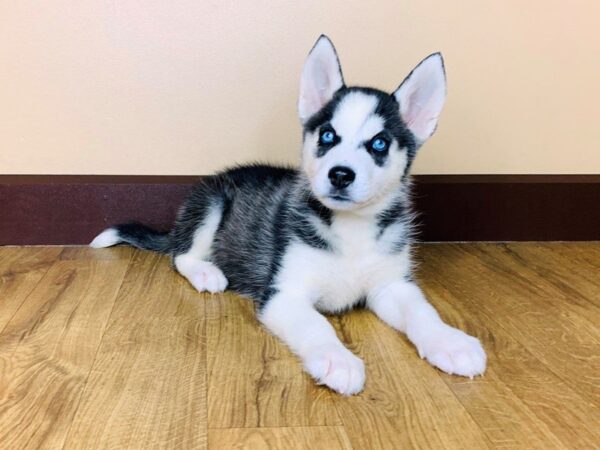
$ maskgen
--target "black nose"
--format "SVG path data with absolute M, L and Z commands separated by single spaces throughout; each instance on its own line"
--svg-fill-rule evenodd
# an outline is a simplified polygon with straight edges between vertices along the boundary
M 348 167 L 340 166 L 335 166 L 330 170 L 328 175 L 331 183 L 335 188 L 341 189 L 346 187 L 350 185 L 355 179 L 355 172 Z

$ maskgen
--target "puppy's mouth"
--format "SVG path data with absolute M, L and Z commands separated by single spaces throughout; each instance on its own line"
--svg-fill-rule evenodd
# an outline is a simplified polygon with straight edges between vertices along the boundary
M 322 198 L 323 203 L 330 208 L 334 210 L 348 210 L 356 208 L 358 204 L 353 198 L 343 193 L 336 192 L 330 194 L 323 197 Z
M 349 197 L 345 195 L 337 194 L 331 194 L 333 195 L 328 195 L 327 198 L 333 200 L 341 202 L 352 202 L 353 200 Z

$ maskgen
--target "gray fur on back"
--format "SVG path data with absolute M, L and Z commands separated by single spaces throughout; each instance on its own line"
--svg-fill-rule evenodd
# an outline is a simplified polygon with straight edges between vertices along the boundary
M 175 256 L 188 251 L 192 243 L 194 232 L 202 223 L 204 216 L 211 206 L 220 205 L 222 209 L 222 218 L 212 245 L 210 260 L 222 270 L 229 282 L 229 288 L 263 304 L 273 293 L 271 286 L 287 245 L 294 238 L 311 246 L 325 250 L 329 249 L 329 243 L 318 232 L 313 221 L 320 221 L 325 227 L 331 223 L 331 212 L 314 198 L 301 174 L 293 169 L 262 165 L 253 165 L 232 169 L 202 180 L 195 188 L 180 210 L 176 223 L 171 233 L 171 254 Z

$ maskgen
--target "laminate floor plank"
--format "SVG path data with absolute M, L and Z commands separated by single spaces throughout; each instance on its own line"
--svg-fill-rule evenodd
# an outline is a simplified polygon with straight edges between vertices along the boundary
M 599 318 L 600 310 L 600 243 L 587 243 L 584 250 L 580 244 L 560 243 L 551 244 L 543 243 L 532 243 L 528 245 L 506 244 L 505 247 L 513 257 L 520 259 L 524 264 L 547 282 L 564 292 L 564 299 L 579 307 L 582 316 L 591 320 Z M 590 309 L 588 304 L 593 304 L 595 308 Z
M 258 325 L 252 302 L 230 293 L 215 295 L 199 294 L 173 270 L 168 257 L 124 247 L 97 250 L 81 247 L 0 247 L 0 448 L 110 449 L 298 449 L 486 449 L 600 449 L 600 243 L 534 243 L 468 244 L 424 244 L 416 249 L 419 283 L 446 321 L 480 338 L 489 355 L 487 374 L 472 380 L 441 373 L 419 358 L 410 342 L 365 310 L 329 318 L 343 342 L 367 363 L 366 390 L 355 397 L 343 397 L 313 383 L 287 348 Z
M 480 338 L 484 343 L 488 358 L 488 366 L 484 376 L 475 378 L 473 382 L 445 374 L 440 375 L 484 431 L 495 447 L 526 448 L 566 448 L 572 443 L 582 444 L 583 448 L 595 441 L 593 424 L 597 417 L 596 411 L 585 404 L 581 397 L 552 372 L 528 350 L 513 338 L 500 326 L 495 324 L 493 317 L 467 307 L 438 282 L 428 282 L 426 288 L 428 296 L 448 322 Z
M 255 318 L 254 307 L 250 301 L 235 295 L 225 294 L 206 298 L 209 387 L 209 428 L 263 427 L 325 425 L 341 425 L 340 420 L 333 405 L 334 394 L 325 388 L 317 386 L 303 371 L 300 363 L 282 343 L 263 329 Z
M 427 247 L 421 248 L 421 275 L 424 287 L 433 304 L 439 309 L 443 317 L 451 323 L 482 339 L 488 353 L 488 369 L 484 377 L 476 379 L 481 386 L 464 383 L 460 378 L 442 375 L 468 409 L 478 408 L 476 416 L 483 428 L 503 430 L 510 426 L 512 439 L 526 448 L 539 447 L 532 443 L 525 445 L 529 427 L 535 426 L 539 431 L 532 430 L 531 438 L 541 439 L 542 448 L 556 448 L 557 438 L 563 446 L 581 448 L 593 448 L 595 442 L 600 442 L 600 435 L 596 424 L 600 422 L 600 413 L 596 402 L 573 388 L 574 383 L 568 383 L 538 357 L 541 353 L 529 348 L 527 339 L 523 342 L 517 338 L 532 333 L 543 336 L 548 330 L 540 330 L 536 323 L 529 323 L 521 317 L 517 319 L 513 312 L 512 297 L 523 298 L 526 310 L 528 301 L 538 302 L 532 296 L 546 297 L 540 292 L 533 293 L 530 286 L 524 287 L 501 278 L 503 271 L 493 270 L 499 276 L 492 285 L 501 288 L 494 290 L 494 295 L 490 295 L 491 283 L 487 284 L 485 275 L 470 283 L 463 282 L 464 276 L 459 279 L 455 277 L 456 255 L 449 250 L 449 245 L 442 248 Z M 518 333 L 511 333 L 513 327 L 506 325 L 517 320 L 521 321 L 523 329 Z M 521 420 L 511 425 L 520 415 L 534 413 L 537 420 Z M 511 413 L 517 399 L 527 407 Z M 566 356 L 560 365 L 576 363 L 576 358 Z M 495 390 L 500 397 L 495 401 L 490 401 L 489 389 Z M 579 377 L 588 378 L 595 375 L 581 373 Z M 506 439 L 501 431 L 498 443 Z M 488 409 L 485 414 L 481 414 L 481 408 Z M 502 297 L 504 291 L 511 299 Z M 560 351 L 568 355 L 568 348 Z M 507 284 L 511 286 L 510 290 L 505 289 Z M 465 270 L 472 269 L 466 264 Z M 500 250 L 493 248 L 494 254 Z
M 28 296 L 0 334 L 0 448 L 47 448 L 54 449 L 62 447 L 76 410 L 112 308 L 129 261 L 124 260 L 119 262 L 71 261 L 56 261 Z
M 315 426 L 311 427 L 278 427 L 214 429 L 209 430 L 209 449 L 214 450 L 307 450 L 314 450 L 318 449 L 329 450 L 348 450 L 352 449 L 343 427 L 327 426 Z
M 413 346 L 402 336 L 380 321 L 369 311 L 355 311 L 335 319 L 337 328 L 347 346 L 365 360 L 367 372 L 366 389 L 359 395 L 349 398 L 337 396 L 334 403 L 354 448 L 408 449 L 435 448 L 489 448 L 491 443 L 467 411 L 440 377 L 439 373 L 418 356 Z
M 62 250 L 59 255 L 59 259 L 64 260 L 88 260 L 101 261 L 130 260 L 138 250 L 128 246 L 119 246 L 108 248 L 94 249 L 96 248 L 77 246 L 67 246 L 60 249 Z
M 62 249 L 57 247 L 0 247 L 0 330 L 1 332 L 29 294 L 39 282 L 59 255 Z
M 432 257 L 423 262 L 423 267 L 443 280 L 454 280 L 451 286 L 457 298 L 464 297 L 461 301 L 468 302 L 497 321 L 501 321 L 503 328 L 574 390 L 581 393 L 585 399 L 596 405 L 600 404 L 600 330 L 585 315 L 584 310 L 567 299 L 567 295 L 530 270 L 523 263 L 517 264 L 512 256 L 501 246 L 490 244 L 472 244 L 468 246 L 452 245 L 442 246 L 434 251 L 426 249 Z M 590 306 L 586 313 L 593 316 L 595 307 Z
M 86 388 L 69 433 L 65 448 L 190 449 L 206 449 L 207 430 L 206 407 L 206 355 L 204 299 L 171 269 L 168 257 L 144 252 L 136 252 L 123 282 L 88 380 Z

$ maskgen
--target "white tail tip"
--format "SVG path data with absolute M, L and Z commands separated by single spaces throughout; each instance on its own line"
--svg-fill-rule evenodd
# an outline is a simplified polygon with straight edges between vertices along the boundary
M 115 245 L 120 241 L 117 230 L 113 229 L 114 228 L 110 228 L 105 230 L 98 235 L 93 240 L 89 245 L 90 247 L 95 248 L 102 248 L 109 247 Z

